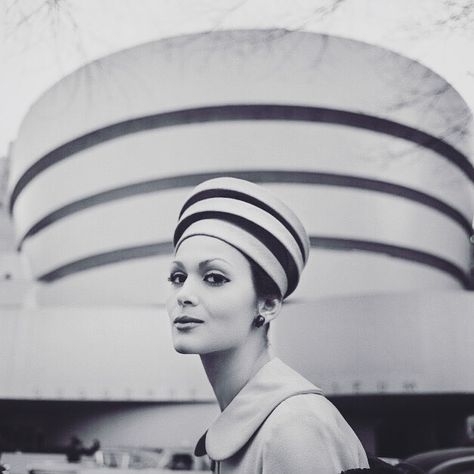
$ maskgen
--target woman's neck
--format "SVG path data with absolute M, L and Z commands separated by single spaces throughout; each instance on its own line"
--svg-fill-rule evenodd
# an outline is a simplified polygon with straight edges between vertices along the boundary
M 207 354 L 201 354 L 201 360 L 222 412 L 237 394 L 246 384 L 272 357 L 266 344 L 263 346 L 255 347 L 253 350 L 247 346 L 230 349 L 225 351 L 215 352 Z

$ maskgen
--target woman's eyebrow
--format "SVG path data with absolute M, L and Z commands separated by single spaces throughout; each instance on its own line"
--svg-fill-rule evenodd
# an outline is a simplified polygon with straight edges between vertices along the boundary
M 211 258 L 213 259 L 208 259 L 203 261 L 199 263 L 199 269 L 201 270 L 206 267 L 211 263 L 216 261 L 220 261 L 228 265 L 229 265 L 229 262 L 226 260 L 222 258 Z

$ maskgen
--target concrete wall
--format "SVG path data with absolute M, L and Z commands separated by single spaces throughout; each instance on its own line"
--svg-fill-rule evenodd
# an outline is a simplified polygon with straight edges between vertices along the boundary
M 474 335 L 474 320 L 472 316 L 474 293 L 455 291 L 394 294 L 330 298 L 308 303 L 294 303 L 286 305 L 283 313 L 271 330 L 272 345 L 276 353 L 330 395 L 353 394 L 453 393 L 474 392 L 474 372 L 466 369 L 474 365 L 472 342 Z M 182 401 L 212 401 L 213 395 L 197 356 L 179 355 L 173 351 L 167 316 L 163 308 L 70 308 L 65 307 L 37 310 L 1 311 L 0 360 L 9 362 L 0 364 L 0 398 L 20 399 Z

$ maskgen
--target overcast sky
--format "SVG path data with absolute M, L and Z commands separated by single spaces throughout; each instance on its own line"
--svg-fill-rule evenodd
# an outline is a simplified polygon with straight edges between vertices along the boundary
M 92 60 L 134 45 L 171 35 L 228 28 L 260 28 L 279 27 L 337 34 L 383 46 L 420 61 L 443 76 L 456 87 L 474 109 L 474 3 L 470 0 L 210 0 L 4 0 L 0 7 L 1 40 L 0 45 L 1 72 L 0 81 L 0 157 L 6 154 L 9 142 L 15 139 L 21 120 L 31 105 L 41 93 L 65 75 Z

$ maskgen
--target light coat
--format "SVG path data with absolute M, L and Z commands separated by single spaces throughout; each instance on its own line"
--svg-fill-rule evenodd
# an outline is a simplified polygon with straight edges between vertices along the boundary
M 214 463 L 214 472 L 220 474 L 338 474 L 345 470 L 369 467 L 366 454 L 358 438 L 333 404 L 323 396 L 321 390 L 275 357 L 257 372 L 219 416 L 199 441 L 196 447 L 196 455 L 207 454 Z

